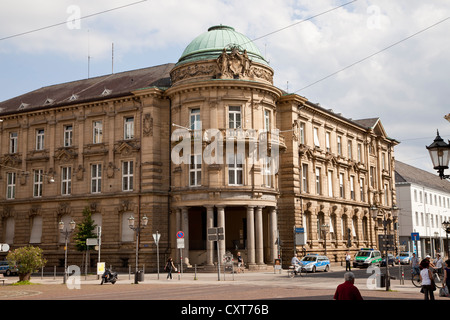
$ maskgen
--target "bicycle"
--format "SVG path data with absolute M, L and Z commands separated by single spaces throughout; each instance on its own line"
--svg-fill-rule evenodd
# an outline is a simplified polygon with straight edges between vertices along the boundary
M 441 288 L 443 284 L 442 283 L 442 276 L 438 270 L 433 270 L 433 279 L 435 284 L 437 288 Z M 413 269 L 411 270 L 412 276 L 412 281 L 413 285 L 417 287 L 421 287 L 420 272 L 418 272 Z
M 300 265 L 291 265 L 289 268 L 288 272 L 288 276 L 291 278 L 293 278 L 297 275 L 299 275 L 302 277 L 306 275 L 306 270 Z

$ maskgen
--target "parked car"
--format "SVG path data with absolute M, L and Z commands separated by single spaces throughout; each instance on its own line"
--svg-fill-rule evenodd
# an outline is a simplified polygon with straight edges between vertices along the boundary
M 328 272 L 330 268 L 330 263 L 329 259 L 325 256 L 320 255 L 316 254 L 307 254 L 306 256 L 302 258 L 300 262 L 302 266 L 302 270 L 303 269 L 310 272 L 315 272 L 319 270 L 324 270 L 322 271 Z
M 399 264 L 410 264 L 410 261 L 412 257 L 412 253 L 410 252 L 400 252 L 400 253 L 396 258 L 396 263 Z
M 392 254 L 388 254 L 388 261 L 389 265 L 394 266 L 395 258 Z M 386 257 L 383 257 L 381 262 L 381 266 L 386 266 Z
M 4 274 L 7 276 L 13 275 L 17 275 L 18 271 L 17 266 L 11 267 L 10 266 L 8 261 L 0 261 L 0 273 Z
M 379 250 L 372 249 L 368 248 L 361 248 L 355 257 L 355 261 L 353 261 L 353 267 L 366 267 L 366 268 L 373 265 L 379 266 L 381 262 L 381 254 Z

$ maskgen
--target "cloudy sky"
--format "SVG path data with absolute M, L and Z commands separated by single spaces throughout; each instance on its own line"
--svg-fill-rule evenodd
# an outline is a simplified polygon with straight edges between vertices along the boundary
M 145 1 L 133 0 L 1 0 L 0 8 L 0 101 L 49 85 L 152 66 L 177 61 L 188 44 L 211 26 L 221 24 L 231 26 L 254 41 L 275 71 L 275 86 L 301 95 L 348 118 L 357 119 L 379 117 L 389 136 L 402 143 L 394 150 L 398 160 L 428 171 L 434 172 L 425 146 L 431 144 L 438 128 L 444 140 L 450 139 L 450 124 L 443 117 L 450 112 L 449 94 L 450 84 L 450 0 L 342 0 L 188 0 L 149 0 Z M 112 62 L 112 44 L 114 44 L 114 66 Z

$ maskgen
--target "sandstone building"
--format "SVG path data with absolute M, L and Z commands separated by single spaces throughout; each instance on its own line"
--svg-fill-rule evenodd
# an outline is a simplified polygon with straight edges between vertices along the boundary
M 176 64 L 168 64 L 46 87 L 0 103 L 0 203 L 0 239 L 13 248 L 30 244 L 42 246 L 50 265 L 61 264 L 64 257 L 64 238 L 58 230 L 59 221 L 81 223 L 83 208 L 90 207 L 96 224 L 102 227 L 101 260 L 118 268 L 134 265 L 136 235 L 128 226 L 128 217 L 133 216 L 137 221 L 146 215 L 149 224 L 141 231 L 139 242 L 139 260 L 147 269 L 156 267 L 156 248 L 152 235 L 157 231 L 161 234 L 160 253 L 162 260 L 170 256 L 189 265 L 213 266 L 217 259 L 216 242 L 208 241 L 208 229 L 221 226 L 225 240 L 218 241 L 219 257 L 226 252 L 242 252 L 246 263 L 251 269 L 271 265 L 281 252 L 285 264 L 295 251 L 326 253 L 335 261 L 340 260 L 347 250 L 354 252 L 361 247 L 378 247 L 378 234 L 384 232 L 381 213 L 374 221 L 368 208 L 375 203 L 388 211 L 395 204 L 394 147 L 398 142 L 388 137 L 379 119 L 351 120 L 311 102 L 299 95 L 286 93 L 273 85 L 274 72 L 252 41 L 231 27 L 215 26 L 191 41 Z M 305 243 L 302 247 L 294 242 L 294 227 L 303 227 Z M 81 253 L 75 252 L 72 240 L 69 246 L 69 263 L 79 264 Z M 177 250 L 176 233 L 184 231 L 184 248 Z

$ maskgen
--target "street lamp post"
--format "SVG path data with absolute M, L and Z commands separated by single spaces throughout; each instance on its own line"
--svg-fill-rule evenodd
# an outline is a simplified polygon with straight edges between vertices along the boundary
M 444 230 L 446 233 L 447 250 L 447 258 L 449 258 L 450 256 L 450 248 L 448 240 L 448 236 L 450 232 L 450 221 L 445 221 L 441 223 Z
M 324 224 L 321 226 L 321 230 L 323 234 L 324 240 L 325 256 L 327 255 L 327 235 L 329 230 L 329 226 L 328 224 Z
M 135 227 L 135 218 L 131 215 L 128 219 L 128 224 L 130 228 L 131 229 L 136 232 L 136 252 L 135 257 L 136 261 L 135 278 L 135 284 L 138 284 L 138 262 L 139 244 L 139 240 L 140 232 L 146 227 L 148 223 L 148 219 L 146 216 L 142 217 L 140 225 Z
M 437 130 L 437 135 L 435 139 L 431 145 L 426 147 L 428 149 L 433 164 L 433 168 L 438 171 L 440 179 L 450 179 L 450 175 L 445 175 L 444 170 L 449 168 L 450 152 L 450 144 L 447 144 L 440 136 Z
M 370 207 L 370 211 L 373 219 L 376 220 L 378 216 L 379 213 L 381 213 L 383 217 L 383 221 L 385 240 L 384 246 L 385 246 L 386 269 L 385 279 L 385 283 L 386 291 L 390 291 L 390 284 L 389 263 L 388 255 L 387 234 L 387 227 L 391 222 L 387 219 L 387 215 L 389 211 L 391 212 L 394 219 L 398 217 L 399 208 L 394 204 L 393 207 L 388 210 L 386 210 L 380 207 L 379 203 L 375 200 L 375 203 Z
M 76 226 L 76 223 L 72 220 L 69 224 L 69 229 L 65 228 L 64 227 L 64 222 L 62 221 L 59 222 L 59 229 L 62 235 L 63 234 L 65 238 L 65 263 L 64 270 L 63 283 L 66 284 L 67 274 L 67 258 L 68 244 L 68 240 L 70 235 L 74 230 Z

